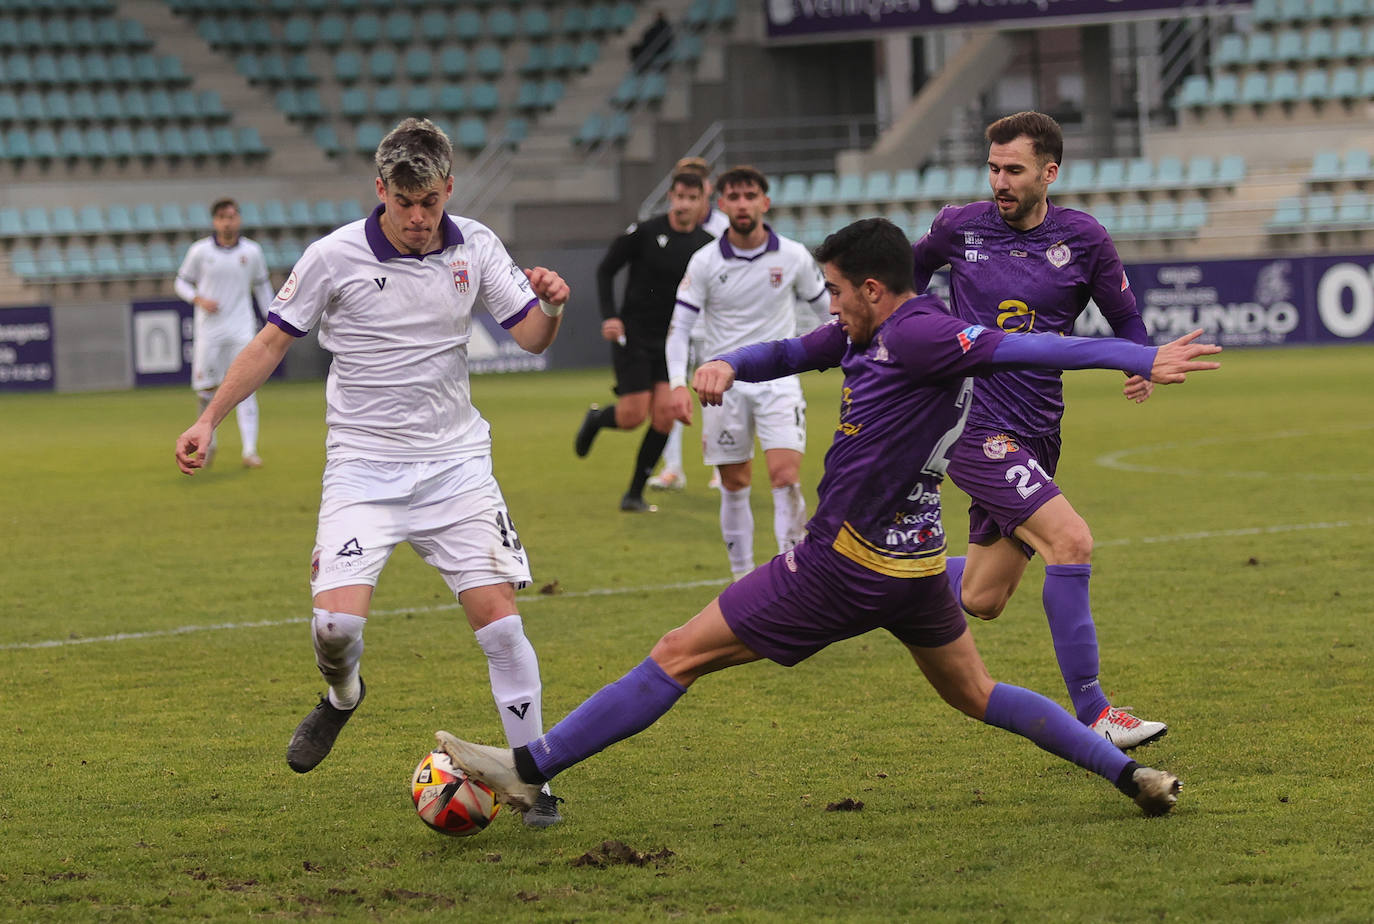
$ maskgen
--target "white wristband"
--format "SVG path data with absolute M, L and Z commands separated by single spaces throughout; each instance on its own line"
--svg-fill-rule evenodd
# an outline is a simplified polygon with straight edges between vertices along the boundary
M 680 387 L 686 387 L 687 383 L 684 377 L 679 376 L 677 377 L 670 377 L 669 385 L 672 390 Z
M 546 315 L 552 318 L 557 318 L 563 313 L 566 303 L 558 305 L 554 305 L 540 298 L 539 301 L 539 307 Z

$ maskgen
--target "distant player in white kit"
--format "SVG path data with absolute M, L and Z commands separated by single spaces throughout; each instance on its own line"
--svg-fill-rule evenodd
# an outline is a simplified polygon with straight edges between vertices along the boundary
M 213 235 L 195 241 L 188 249 L 173 285 L 177 296 L 195 307 L 193 344 L 192 383 L 202 411 L 208 405 L 234 358 L 253 338 L 259 326 L 252 302 L 255 296 L 260 310 L 265 312 L 274 296 L 261 246 L 240 234 L 242 222 L 237 202 L 226 197 L 211 204 Z M 259 409 L 256 394 L 249 394 L 237 407 L 243 466 L 256 469 L 263 463 L 257 452 Z M 212 460 L 216 447 L 213 441 L 206 451 L 206 465 Z
M 767 178 L 753 167 L 739 165 L 718 177 L 719 206 L 731 223 L 726 234 L 693 254 L 678 290 L 677 304 L 665 347 L 674 415 L 686 425 L 692 421 L 692 398 L 686 386 L 689 340 L 699 315 L 704 329 L 704 360 L 750 343 L 790 338 L 797 334 L 796 301 L 808 302 L 820 317 L 829 313 L 829 298 L 820 269 L 803 244 L 776 234 L 762 220 L 769 206 Z M 702 409 L 703 463 L 718 466 L 721 479 L 721 528 L 733 577 L 737 579 L 753 570 L 753 517 L 750 500 L 755 434 L 764 450 L 774 507 L 774 531 L 780 553 L 786 552 L 804 536 L 805 503 L 800 484 L 800 467 L 806 443 L 805 403 L 797 376 L 788 376 L 764 383 L 748 383 L 733 390 L 721 405 Z
M 287 748 L 287 765 L 303 774 L 321 763 L 366 693 L 359 671 L 363 630 L 376 581 L 395 546 L 405 540 L 441 575 L 460 602 L 488 662 L 490 685 L 509 742 L 522 744 L 542 734 L 541 680 L 534 650 L 524 633 L 513 592 L 531 582 L 528 559 L 492 470 L 490 427 L 471 402 L 466 352 L 475 309 L 485 308 L 526 351 L 541 353 L 554 341 L 570 290 L 562 277 L 543 267 L 521 270 L 489 227 L 443 211 L 453 189 L 451 142 L 428 120 L 406 119 L 384 138 L 376 153 L 378 207 L 367 218 L 345 225 L 308 247 L 271 306 L 267 326 L 239 356 L 210 405 L 176 443 L 177 465 L 188 475 L 201 466 L 215 426 L 267 377 L 296 339 L 318 324 L 321 345 L 333 354 L 326 390 L 328 431 L 321 503 L 311 569 L 315 658 L 330 691 L 300 723 Z M 524 814 L 525 825 L 544 828 L 561 820 L 556 798 L 547 791 Z

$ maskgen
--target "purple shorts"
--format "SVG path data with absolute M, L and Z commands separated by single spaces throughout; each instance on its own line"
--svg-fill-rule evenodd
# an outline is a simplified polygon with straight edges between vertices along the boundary
M 784 666 L 792 666 L 833 643 L 882 627 L 906 644 L 922 647 L 939 647 L 958 639 L 968 627 L 963 613 L 955 602 L 945 574 L 919 578 L 893 578 L 870 571 L 808 537 L 791 551 L 778 556 L 724 590 L 718 601 L 728 627 L 754 652 Z
M 971 497 L 969 512 L 969 541 L 976 544 L 991 542 L 1001 537 L 1012 537 L 1016 528 L 1025 522 L 1044 504 L 1062 493 L 1053 480 L 1060 454 L 1061 440 L 1058 434 L 1026 438 L 993 428 L 970 424 L 956 442 L 950 456 L 948 475 L 955 485 Z M 1022 543 L 1027 555 L 1033 554 L 1031 548 Z

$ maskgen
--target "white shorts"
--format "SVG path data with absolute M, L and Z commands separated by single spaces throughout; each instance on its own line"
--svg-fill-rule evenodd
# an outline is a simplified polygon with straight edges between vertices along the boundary
M 192 362 L 191 387 L 198 391 L 217 388 L 222 382 L 229 366 L 237 355 L 253 339 L 251 334 L 247 336 L 219 337 L 211 337 L 199 336 L 194 339 Z
M 724 394 L 722 405 L 702 407 L 702 444 L 704 465 L 712 466 L 742 462 L 753 459 L 755 434 L 764 450 L 787 449 L 804 452 L 806 443 L 805 402 L 799 380 L 794 375 L 762 383 L 736 383 Z
M 466 459 L 410 463 L 354 460 L 326 464 L 316 540 L 311 560 L 311 594 L 342 586 L 361 584 L 374 586 L 396 545 L 406 540 L 423 560 L 438 570 L 455 595 L 470 588 L 509 582 L 519 590 L 531 582 L 528 560 L 492 471 L 490 456 Z

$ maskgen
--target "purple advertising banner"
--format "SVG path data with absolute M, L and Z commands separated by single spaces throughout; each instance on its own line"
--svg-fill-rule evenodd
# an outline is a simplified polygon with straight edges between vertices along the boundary
M 1374 343 L 1374 254 L 1251 260 L 1182 261 L 1127 265 L 1127 271 L 1143 321 L 1154 343 L 1162 344 L 1200 327 L 1205 339 L 1228 347 L 1351 342 Z M 1112 330 L 1092 304 L 1075 326 L 1075 333 L 1086 336 L 1110 336 Z
M 830 33 L 867 32 L 1001 24 L 1024 28 L 1045 24 L 1063 25 L 1065 20 L 1102 21 L 1150 12 L 1163 16 L 1186 10 L 1192 11 L 1249 0 L 764 0 L 769 38 L 818 37 Z
M 33 306 L 29 307 L 0 308 L 0 392 L 21 391 L 52 391 L 55 385 L 54 342 L 51 306 Z
M 193 307 L 179 298 L 133 302 L 131 308 L 134 382 L 136 386 L 178 384 L 190 386 L 194 326 Z

